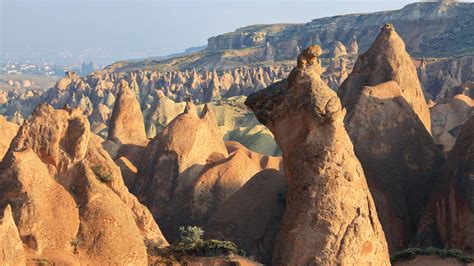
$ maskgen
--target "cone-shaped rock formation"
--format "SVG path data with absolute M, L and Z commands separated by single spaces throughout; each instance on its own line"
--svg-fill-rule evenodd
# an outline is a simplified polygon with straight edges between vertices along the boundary
M 282 151 L 285 174 L 289 180 L 286 201 L 286 209 L 282 220 L 281 229 L 276 241 L 272 259 L 273 265 L 300 265 L 315 264 L 319 265 L 358 264 L 389 265 L 388 250 L 383 231 L 378 219 L 373 200 L 368 188 L 361 165 L 355 156 L 352 145 L 343 123 L 345 112 L 337 96 L 320 78 L 320 66 L 316 60 L 321 53 L 320 47 L 312 46 L 304 51 L 298 58 L 298 67 L 294 68 L 288 78 L 250 96 L 245 103 L 255 112 L 258 119 L 272 131 Z
M 139 143 L 140 144 L 147 140 L 144 121 L 139 102 L 134 92 L 130 89 L 128 83 L 122 79 L 118 87 L 119 92 L 114 107 L 110 121 L 108 139 L 115 141 L 121 144 Z
M 7 151 L 13 138 L 14 138 L 18 131 L 19 127 L 17 124 L 9 122 L 2 116 L 0 116 L 0 161 L 1 163 L 2 159 Z
M 25 257 L 23 245 L 19 235 L 18 230 L 16 226 L 12 215 L 12 211 L 10 205 L 7 205 L 0 213 L 0 265 L 25 265 Z
M 401 40 L 390 25 L 385 25 L 377 39 L 367 53 L 359 57 L 357 65 L 339 90 L 347 109 L 345 124 L 354 146 L 356 154 L 364 169 L 368 184 L 374 198 L 381 223 L 391 252 L 406 248 L 410 240 L 415 234 L 431 191 L 439 174 L 443 161 L 442 155 L 423 124 L 423 120 L 415 105 L 426 106 L 422 97 L 421 92 L 414 68 Z M 365 82 L 366 77 L 370 82 Z
M 104 264 L 147 264 L 147 247 L 162 246 L 167 244 L 149 211 L 126 189 L 118 168 L 107 153 L 101 147 L 101 139 L 91 134 L 89 123 L 79 109 L 55 110 L 50 105 L 41 105 L 21 127 L 0 167 L 0 205 L 11 204 L 20 236 L 29 254 L 43 255 L 55 253 L 72 259 L 65 264 L 76 264 L 78 260 L 85 263 Z
M 417 74 L 416 68 L 410 56 L 406 51 L 404 43 L 391 24 L 386 24 L 372 45 L 367 52 L 359 56 L 352 72 L 340 87 L 338 94 L 344 106 L 349 109 L 354 105 L 358 95 L 364 86 L 374 86 L 392 80 L 398 83 L 402 91 L 403 96 L 416 113 L 428 132 L 431 132 L 430 119 L 430 114 Z
M 203 224 L 219 206 L 222 202 L 243 186 L 260 168 L 244 151 L 240 150 L 229 155 L 222 136 L 219 131 L 214 112 L 206 104 L 200 116 L 197 115 L 195 106 L 192 102 L 188 102 L 183 113 L 179 115 L 149 143 L 138 173 L 135 189 L 141 201 L 149 207 L 166 235 L 171 240 L 177 239 L 178 228 L 182 225 L 190 225 Z

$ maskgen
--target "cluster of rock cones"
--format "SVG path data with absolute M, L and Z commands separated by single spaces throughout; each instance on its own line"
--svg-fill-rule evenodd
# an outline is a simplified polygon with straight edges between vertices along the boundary
M 191 101 L 187 103 L 184 111 L 151 140 L 146 137 L 143 117 L 136 96 L 125 81 L 121 86 L 113 112 L 107 141 L 91 133 L 89 121 L 76 108 L 56 110 L 48 105 L 40 105 L 20 128 L 0 118 L 0 166 L 0 265 L 20 265 L 42 257 L 58 264 L 123 265 L 148 265 L 149 250 L 163 247 L 178 240 L 178 228 L 183 225 L 199 225 L 213 238 L 234 241 L 258 262 L 275 265 L 390 265 L 389 255 L 410 245 L 431 246 L 435 245 L 472 252 L 474 248 L 473 164 L 473 144 L 474 118 L 468 119 L 446 161 L 431 137 L 430 114 L 413 64 L 401 39 L 388 23 L 367 52 L 359 57 L 354 69 L 336 93 L 320 78 L 322 69 L 318 62 L 321 51 L 320 46 L 310 46 L 298 58 L 298 64 L 287 78 L 249 96 L 246 101 L 260 122 L 270 129 L 282 152 L 282 157 L 265 156 L 249 150 L 237 142 L 225 142 L 218 129 L 215 114 L 207 105 L 199 115 Z

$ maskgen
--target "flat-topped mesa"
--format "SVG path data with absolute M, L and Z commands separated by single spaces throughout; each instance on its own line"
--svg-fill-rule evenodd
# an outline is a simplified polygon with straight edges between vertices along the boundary
M 108 139 L 113 141 L 117 141 L 121 144 L 132 144 L 130 143 L 140 144 L 145 143 L 147 140 L 144 119 L 140 107 L 140 105 L 135 93 L 130 89 L 127 81 L 121 80 L 118 86 L 119 92 L 114 107 L 110 121 Z
M 397 34 L 393 25 L 389 23 L 384 25 L 376 39 L 367 52 L 359 56 L 352 72 L 339 88 L 338 93 L 344 106 L 349 109 L 355 104 L 358 95 L 364 86 L 375 86 L 379 84 L 393 80 L 398 83 L 402 91 L 402 95 L 416 113 L 428 132 L 431 132 L 430 114 L 417 74 L 416 68 L 405 48 L 405 44 L 398 34 Z
M 255 113 L 258 119 L 271 130 L 282 151 L 285 174 L 289 181 L 285 212 L 282 220 L 280 232 L 275 243 L 272 265 L 343 265 L 358 264 L 389 265 L 388 247 L 376 212 L 374 202 L 368 188 L 362 168 L 354 153 L 352 144 L 343 124 L 345 112 L 336 94 L 320 78 L 320 65 L 316 62 L 321 50 L 319 46 L 311 46 L 298 57 L 298 66 L 294 68 L 288 78 L 249 96 L 246 103 Z

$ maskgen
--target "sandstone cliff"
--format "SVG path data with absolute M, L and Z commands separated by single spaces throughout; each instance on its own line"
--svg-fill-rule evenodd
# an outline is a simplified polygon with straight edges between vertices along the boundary
M 361 14 L 353 14 L 315 19 L 305 24 L 285 24 L 253 25 L 240 28 L 233 32 L 226 33 L 209 38 L 207 48 L 200 52 L 164 60 L 146 60 L 138 62 L 118 62 L 108 67 L 110 71 L 128 71 L 140 68 L 150 68 L 159 69 L 168 68 L 189 69 L 193 68 L 220 69 L 229 69 L 253 63 L 257 64 L 268 59 L 268 47 L 271 47 L 274 62 L 280 62 L 286 60 L 295 60 L 297 55 L 296 50 L 316 44 L 329 48 L 334 42 L 339 41 L 349 48 L 355 38 L 361 51 L 367 50 L 378 34 L 380 25 L 391 21 L 398 29 L 400 34 L 406 42 L 408 51 L 413 55 L 419 57 L 443 58 L 467 55 L 472 55 L 474 51 L 472 45 L 474 30 L 471 23 L 474 15 L 474 4 L 468 2 L 424 1 L 410 4 L 398 10 Z
M 312 46 L 304 51 L 298 58 L 298 67 L 293 69 L 288 79 L 275 84 L 249 97 L 245 103 L 255 112 L 258 119 L 272 131 L 282 151 L 285 174 L 289 180 L 285 212 L 282 220 L 281 229 L 276 241 L 272 261 L 272 265 L 294 265 L 317 264 L 321 265 L 352 264 L 358 263 L 363 264 L 389 265 L 387 244 L 364 176 L 364 172 L 354 153 L 349 137 L 344 128 L 343 120 L 345 112 L 337 96 L 320 78 L 320 67 L 316 59 L 321 53 L 319 46 Z

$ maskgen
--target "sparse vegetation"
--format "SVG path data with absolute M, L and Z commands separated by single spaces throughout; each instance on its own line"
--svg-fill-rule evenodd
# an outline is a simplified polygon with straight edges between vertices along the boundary
M 213 257 L 223 255 L 227 255 L 236 254 L 241 256 L 245 256 L 245 252 L 238 248 L 236 244 L 230 241 L 224 241 L 212 239 L 208 240 L 201 239 L 205 232 L 200 227 L 194 226 L 188 226 L 186 227 L 180 227 L 180 242 L 167 248 L 157 249 L 155 255 L 161 259 L 156 262 L 168 265 L 179 263 L 186 264 L 187 259 L 194 256 L 203 257 Z M 238 265 L 238 261 L 237 263 L 234 265 Z
M 188 254 L 199 256 L 212 256 L 227 255 L 232 253 L 244 256 L 245 252 L 238 248 L 236 244 L 230 241 L 224 241 L 212 239 L 208 240 L 203 240 L 202 237 L 204 235 L 204 231 L 200 227 L 194 226 L 189 226 L 185 227 L 180 227 L 180 232 L 181 242 L 174 246 L 173 249 L 178 252 Z
M 37 263 L 37 264 L 42 266 L 49 265 L 53 265 L 49 260 L 42 258 L 37 258 L 33 260 Z
M 71 241 L 71 244 L 76 250 L 77 246 L 78 246 L 83 243 L 83 239 L 81 237 L 77 237 Z
M 96 176 L 99 180 L 105 183 L 113 181 L 113 177 L 111 173 L 107 172 L 107 170 L 101 165 L 93 165 L 95 166 L 91 167 L 92 170 Z
M 443 258 L 453 258 L 457 259 L 462 262 L 467 263 L 474 262 L 474 256 L 466 254 L 459 250 L 455 249 L 442 249 L 434 247 L 428 247 L 426 248 L 410 248 L 400 251 L 396 253 L 390 258 L 392 263 L 401 260 L 409 260 L 413 259 L 418 255 L 436 255 Z
M 195 226 L 188 226 L 186 227 L 182 226 L 179 228 L 181 241 L 180 244 L 181 244 L 192 247 L 197 245 L 203 241 L 202 236 L 204 235 L 204 231 L 199 227 Z

